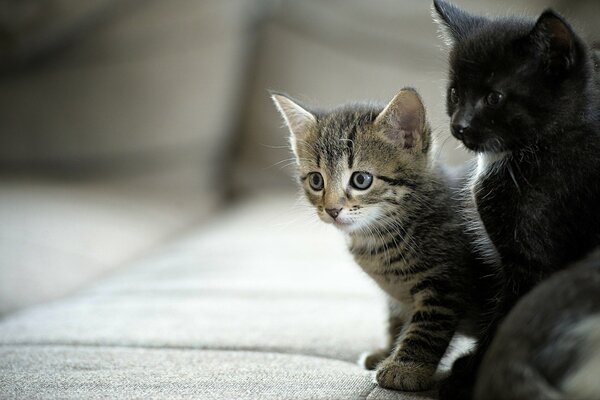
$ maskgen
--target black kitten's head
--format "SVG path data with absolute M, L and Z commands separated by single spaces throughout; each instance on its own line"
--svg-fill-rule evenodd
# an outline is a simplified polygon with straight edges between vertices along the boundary
M 519 149 L 536 142 L 555 128 L 573 118 L 582 110 L 589 74 L 589 62 L 586 47 L 562 17 L 550 10 L 543 13 L 536 21 L 518 18 L 490 19 L 469 14 L 442 0 L 434 0 L 435 13 L 451 45 L 449 82 L 447 98 L 447 110 L 450 117 L 452 134 L 468 148 L 475 151 L 499 152 Z

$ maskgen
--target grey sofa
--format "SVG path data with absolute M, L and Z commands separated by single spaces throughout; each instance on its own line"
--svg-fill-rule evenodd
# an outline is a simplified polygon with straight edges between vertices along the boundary
M 289 158 L 284 131 L 265 89 L 283 89 L 302 99 L 328 105 L 357 98 L 388 100 L 402 86 L 415 86 L 423 93 L 438 140 L 440 155 L 457 164 L 468 158 L 447 139 L 442 99 L 445 62 L 426 3 L 420 0 L 340 1 L 136 1 L 8 0 L 0 11 L 2 61 L 0 87 L 0 399 L 184 398 L 221 399 L 432 399 L 436 393 L 399 393 L 378 388 L 373 375 L 356 364 L 361 353 L 377 347 L 384 341 L 385 309 L 380 293 L 352 261 L 338 232 L 320 224 L 295 194 L 290 168 L 280 168 L 280 161 Z M 454 355 L 467 349 L 469 342 L 459 338 L 442 371 Z M 468 6 L 496 11 L 506 5 L 468 2 Z M 542 8 L 542 1 L 528 4 L 534 14 Z

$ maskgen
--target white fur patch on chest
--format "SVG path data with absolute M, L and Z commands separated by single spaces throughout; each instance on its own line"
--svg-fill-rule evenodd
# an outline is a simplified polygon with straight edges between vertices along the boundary
M 488 265 L 498 266 L 500 263 L 500 257 L 496 248 L 490 239 L 476 208 L 465 211 L 466 216 L 467 229 L 473 233 L 475 238 L 475 246 L 479 254 Z M 503 152 L 501 153 L 479 153 L 476 166 L 467 185 L 467 191 L 465 194 L 470 197 L 472 202 L 476 205 L 475 192 L 477 183 L 496 168 L 501 167 L 509 152 Z
M 472 179 L 472 183 L 474 183 L 480 178 L 485 175 L 493 169 L 500 165 L 498 162 L 503 161 L 509 153 L 507 152 L 503 152 L 499 153 L 478 153 L 477 164 L 476 169 Z

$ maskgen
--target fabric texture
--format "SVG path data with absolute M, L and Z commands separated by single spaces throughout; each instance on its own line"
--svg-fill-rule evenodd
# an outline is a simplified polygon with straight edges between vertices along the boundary
M 142 259 L 130 267 L 70 297 L 14 313 L 0 323 L 0 393 L 19 398 L 174 398 L 189 396 L 201 398 L 300 398 L 330 399 L 347 398 L 398 399 L 423 398 L 424 394 L 410 395 L 377 388 L 373 374 L 355 364 L 361 353 L 377 348 L 385 341 L 385 306 L 380 292 L 352 261 L 338 232 L 315 221 L 305 208 L 293 209 L 294 198 L 271 193 L 232 209 L 161 250 Z
M 185 0 L 165 1 L 149 0 L 115 2 L 107 16 L 57 50 L 47 54 L 27 68 L 0 77 L 0 164 L 16 170 L 58 168 L 63 172 L 80 175 L 99 171 L 164 170 L 172 166 L 193 165 L 206 186 L 212 183 L 222 167 L 223 148 L 228 141 L 231 128 L 229 114 L 236 109 L 244 61 L 246 42 L 250 36 L 246 30 L 252 13 L 246 12 L 252 2 L 239 0 L 190 2 Z M 69 11 L 40 6 L 39 13 L 58 20 Z
M 4 0 L 0 6 L 0 31 L 2 35 L 0 42 L 0 71 L 15 69 L 44 55 L 69 42 L 76 36 L 95 26 L 107 14 L 114 8 L 116 0 L 89 0 L 84 2 L 73 0 Z
M 152 349 L 73 347 L 53 346 L 40 349 L 36 347 L 0 348 L 0 372 L 4 378 L 0 382 L 0 391 L 9 398 L 38 399 L 133 399 L 150 398 L 183 399 L 195 398 L 212 399 L 334 399 L 366 398 L 375 385 L 359 366 L 339 361 L 299 355 L 285 355 L 274 353 L 230 351 L 212 351 Z
M 194 179 L 195 174 L 180 174 L 176 180 L 168 176 L 150 176 L 90 180 L 85 182 L 42 179 L 4 179 L 0 189 L 0 316 L 29 305 L 51 300 L 72 292 L 144 254 L 185 229 L 208 217 L 217 207 L 217 197 L 198 188 Z

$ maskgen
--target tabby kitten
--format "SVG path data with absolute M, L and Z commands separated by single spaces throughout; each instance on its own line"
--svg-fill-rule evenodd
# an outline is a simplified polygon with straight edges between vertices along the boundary
M 600 283 L 600 253 L 596 253 L 584 262 L 558 273 L 540 284 L 522 299 L 506 317 L 483 360 L 475 392 L 475 398 L 479 400 L 509 400 L 516 399 L 541 400 L 596 399 L 600 398 Z
M 434 0 L 435 10 L 451 44 L 447 108 L 451 121 L 452 134 L 479 157 L 478 167 L 470 187 L 483 225 L 500 258 L 502 285 L 491 308 L 484 314 L 491 317 L 481 322 L 483 333 L 475 355 L 455 361 L 452 377 L 441 387 L 442 398 L 469 399 L 480 361 L 495 333 L 497 326 L 519 298 L 543 279 L 581 258 L 600 244 L 600 115 L 597 78 L 591 51 L 562 17 L 548 9 L 536 20 L 517 18 L 490 19 L 469 14 L 442 0 Z
M 459 205 L 454 197 L 444 172 L 430 157 L 431 134 L 421 99 L 413 89 L 403 89 L 385 108 L 363 104 L 346 106 L 327 112 L 313 112 L 282 94 L 271 96 L 291 132 L 291 145 L 297 160 L 301 185 L 321 220 L 336 226 L 347 235 L 350 250 L 358 264 L 390 296 L 389 342 L 386 348 L 377 351 L 366 358 L 365 367 L 377 370 L 376 380 L 383 387 L 408 391 L 419 391 L 432 387 L 438 364 L 461 321 L 467 321 L 474 310 L 472 264 L 469 242 L 462 228 Z

